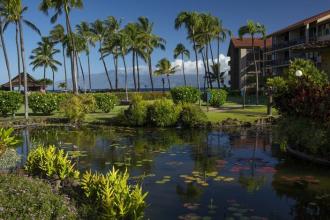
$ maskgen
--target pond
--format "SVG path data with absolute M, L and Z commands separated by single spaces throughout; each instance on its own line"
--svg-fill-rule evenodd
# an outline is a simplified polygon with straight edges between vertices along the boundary
M 160 129 L 142 129 L 99 127 L 87 127 L 76 129 L 65 127 L 43 127 L 39 128 L 29 128 L 21 131 L 23 143 L 17 150 L 22 156 L 22 164 L 29 150 L 38 144 L 48 145 L 52 144 L 67 151 L 81 171 L 90 170 L 105 173 L 114 167 L 129 171 L 132 181 L 141 181 L 144 190 L 149 192 L 147 199 L 146 219 L 232 219 L 250 219 L 254 220 L 263 219 L 327 219 L 330 212 L 330 173 L 328 169 L 297 161 L 281 153 L 280 147 L 276 142 L 276 131 L 270 128 L 244 129 L 229 131 L 206 130 Z

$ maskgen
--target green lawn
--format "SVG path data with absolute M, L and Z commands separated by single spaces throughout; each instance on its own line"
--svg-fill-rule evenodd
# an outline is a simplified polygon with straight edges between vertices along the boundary
M 227 102 L 220 108 L 209 108 L 209 111 L 207 111 L 206 103 L 202 103 L 202 109 L 206 114 L 210 122 L 220 122 L 228 118 L 237 119 L 244 122 L 253 122 L 257 119 L 267 117 L 267 105 L 259 105 L 257 106 L 253 105 L 249 105 L 244 109 L 243 109 L 239 100 L 234 98 L 229 97 Z M 105 122 L 114 117 L 123 110 L 127 108 L 127 106 L 116 106 L 110 113 L 106 113 L 98 112 L 90 114 L 87 114 L 85 121 L 86 123 Z M 55 119 L 64 117 L 58 112 L 57 112 L 50 116 L 45 116 L 38 114 L 33 114 L 30 110 L 30 119 L 43 119 L 50 118 Z M 15 116 L 15 120 L 24 119 L 24 109 L 23 105 Z M 12 121 L 10 120 L 14 119 L 11 117 L 4 118 L 0 116 L 0 122 Z M 278 115 L 277 111 L 273 108 L 273 117 Z

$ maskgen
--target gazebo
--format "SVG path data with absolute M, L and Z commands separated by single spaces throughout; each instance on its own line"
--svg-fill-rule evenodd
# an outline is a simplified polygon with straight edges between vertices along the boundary
M 28 91 L 41 91 L 43 88 L 44 87 L 42 83 L 35 79 L 29 74 L 27 74 L 27 79 Z M 14 88 L 18 88 L 21 83 L 21 86 L 22 87 L 24 87 L 24 73 L 20 73 L 20 74 L 13 78 L 12 81 L 12 87 Z M 8 82 L 0 86 L 1 90 L 5 90 L 9 91 L 10 89 L 10 83 Z M 20 76 L 21 78 L 21 82 L 20 81 Z

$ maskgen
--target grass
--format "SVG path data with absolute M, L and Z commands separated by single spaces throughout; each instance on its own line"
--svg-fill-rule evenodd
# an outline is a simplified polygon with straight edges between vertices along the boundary
M 206 103 L 202 103 L 202 110 L 206 113 L 207 117 L 210 122 L 220 122 L 228 118 L 237 119 L 244 122 L 253 122 L 258 119 L 267 117 L 267 106 L 263 103 L 265 103 L 265 98 L 261 98 L 260 100 L 262 104 L 257 106 L 256 105 L 252 105 L 254 100 L 252 96 L 251 100 L 247 104 L 245 109 L 242 108 L 241 101 L 241 97 L 228 97 L 228 101 L 220 108 L 209 108 L 209 111 L 207 111 Z M 97 112 L 96 113 L 86 114 L 85 123 L 106 122 L 113 118 L 123 110 L 127 109 L 127 106 L 117 106 L 109 113 Z M 46 116 L 39 114 L 35 114 L 30 111 L 30 117 L 32 120 L 47 119 L 49 118 L 54 119 L 60 119 L 64 117 L 58 112 L 56 112 L 50 116 Z M 19 120 L 24 118 L 24 108 L 23 105 L 17 113 L 15 119 Z M 0 122 L 10 121 L 14 118 L 10 117 L 4 118 L 0 116 Z M 278 116 L 277 110 L 273 109 L 273 116 Z M 152 100 L 147 102 L 153 102 Z

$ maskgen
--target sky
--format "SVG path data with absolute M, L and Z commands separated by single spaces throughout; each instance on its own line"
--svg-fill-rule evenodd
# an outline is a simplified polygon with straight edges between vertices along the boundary
M 267 32 L 271 33 L 307 17 L 312 16 L 323 11 L 330 9 L 330 0 L 220 0 L 128 0 L 84 0 L 84 8 L 81 10 L 73 10 L 71 16 L 73 25 L 85 21 L 92 22 L 97 19 L 104 19 L 108 16 L 113 16 L 123 19 L 123 24 L 136 21 L 139 16 L 147 16 L 154 24 L 154 32 L 167 40 L 166 51 L 156 50 L 152 57 L 154 64 L 160 59 L 165 57 L 174 62 L 173 55 L 173 50 L 177 43 L 184 43 L 191 51 L 191 45 L 186 39 L 186 31 L 183 29 L 178 31 L 174 29 L 174 21 L 177 14 L 182 11 L 191 11 L 208 12 L 222 20 L 225 27 L 230 29 L 236 37 L 237 35 L 237 30 L 250 19 L 264 24 L 267 28 Z M 50 30 L 54 25 L 50 23 L 50 18 L 38 10 L 39 0 L 22 0 L 24 5 L 28 7 L 28 11 L 24 14 L 24 18 L 32 22 L 38 26 L 44 36 L 48 35 Z M 15 36 L 15 30 L 13 24 L 7 28 L 5 35 L 5 41 L 9 56 L 12 75 L 16 75 L 17 71 Z M 29 57 L 33 48 L 35 48 L 40 38 L 37 34 L 24 26 L 24 37 L 25 41 L 27 62 L 30 63 Z M 91 54 L 92 73 L 103 73 L 104 69 L 101 63 L 96 49 L 94 49 Z M 0 52 L 0 83 L 8 81 L 7 73 L 4 62 L 2 50 Z M 33 71 L 30 65 L 27 71 L 37 78 L 42 77 L 43 70 L 39 69 Z M 225 55 L 227 54 L 229 39 L 221 44 L 221 53 Z M 56 76 L 56 82 L 64 78 L 61 66 Z M 113 69 L 113 62 L 108 58 L 107 63 L 110 69 Z M 63 24 L 64 18 L 63 16 L 57 21 Z M 86 58 L 82 56 L 83 63 L 86 64 Z M 62 62 L 61 56 L 57 56 L 58 60 Z M 127 56 L 129 66 L 131 57 Z

